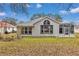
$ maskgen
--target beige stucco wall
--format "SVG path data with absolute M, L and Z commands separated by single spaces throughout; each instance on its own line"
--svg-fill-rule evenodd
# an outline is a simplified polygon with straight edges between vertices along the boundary
M 32 35 L 28 35 L 24 34 L 26 35 L 20 34 L 23 36 L 51 36 L 64 37 L 74 37 L 74 34 L 64 35 L 66 34 L 59 34 L 59 24 L 54 21 L 51 20 L 47 18 L 45 19 L 41 19 L 41 21 L 39 21 L 36 23 L 34 25 L 32 29 Z M 53 34 L 41 34 L 40 31 L 40 25 L 43 25 L 43 23 L 45 20 L 49 20 L 50 21 L 50 25 L 53 25 Z M 38 18 L 37 20 L 39 20 Z
M 33 28 L 32 35 L 33 36 L 58 36 L 59 30 L 58 32 L 59 28 L 59 24 L 56 23 L 49 19 L 45 19 L 35 24 Z M 43 23 L 45 20 L 49 20 L 50 21 L 50 25 L 53 25 L 53 34 L 40 34 L 40 25 L 43 25 Z
M 74 31 L 75 33 L 79 33 L 79 29 L 76 29 L 75 27 Z
M 3 34 L 4 32 L 4 28 L 0 28 L 0 33 Z

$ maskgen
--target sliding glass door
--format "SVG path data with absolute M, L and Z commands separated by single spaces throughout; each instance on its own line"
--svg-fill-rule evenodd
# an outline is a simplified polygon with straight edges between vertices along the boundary
M 70 34 L 70 30 L 69 27 L 64 27 L 64 33 L 65 35 L 69 35 Z

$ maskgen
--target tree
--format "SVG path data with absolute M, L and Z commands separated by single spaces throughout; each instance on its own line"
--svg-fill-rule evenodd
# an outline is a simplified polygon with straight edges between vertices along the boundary
M 21 13 L 25 14 L 29 14 L 28 13 L 27 9 L 28 5 L 27 3 L 10 3 L 10 5 L 11 11 L 17 13 L 17 14 L 19 13 L 23 14 Z
M 19 24 L 24 23 L 24 21 L 20 21 L 18 22 Z
M 62 17 L 58 14 L 56 14 L 54 15 L 55 19 L 56 20 L 61 22 L 62 21 Z
M 28 8 L 26 8 L 30 5 L 26 3 L 11 3 L 7 4 L 5 3 L 1 3 L 0 6 L 0 12 L 1 12 L 5 11 L 5 7 L 8 6 L 10 8 L 11 12 L 18 14 L 19 14 L 19 13 L 28 15 Z
M 33 14 L 33 16 L 31 17 L 31 21 L 32 20 L 45 16 L 45 14 L 40 14 L 42 13 L 38 14 Z
M 55 20 L 62 22 L 60 21 L 62 21 L 62 17 L 58 14 L 50 14 L 52 13 L 45 15 L 47 14 L 35 14 L 31 17 L 31 21 L 32 20 L 42 17 L 47 16 L 55 18 Z
M 5 18 L 1 20 L 4 22 L 5 22 L 9 23 L 13 25 L 16 25 L 17 19 L 9 17 L 5 17 Z

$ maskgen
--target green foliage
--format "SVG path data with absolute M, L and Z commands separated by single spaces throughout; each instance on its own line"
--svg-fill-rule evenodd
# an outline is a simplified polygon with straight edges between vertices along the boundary
M 56 14 L 54 15 L 55 19 L 56 20 L 61 22 L 62 21 L 62 17 L 58 14 Z
M 54 19 L 61 22 L 62 21 L 62 17 L 58 14 L 54 14 L 50 13 L 51 14 L 45 14 L 41 13 L 39 14 L 35 14 L 31 17 L 31 21 L 32 20 L 42 17 L 47 16 L 54 18 L 56 18 Z
M 31 20 L 38 19 L 36 18 L 44 17 L 46 15 L 44 14 L 40 14 L 42 13 L 38 14 L 33 14 L 33 17 L 32 15 Z

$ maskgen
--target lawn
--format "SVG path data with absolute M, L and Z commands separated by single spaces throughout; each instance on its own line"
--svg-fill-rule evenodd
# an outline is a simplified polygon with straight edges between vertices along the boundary
M 70 38 L 66 38 L 52 37 L 24 37 L 21 39 L 17 39 L 13 41 L 7 42 L 2 42 L 1 40 L 0 45 L 0 55 L 6 55 L 15 56 L 13 55 L 18 56 L 16 55 L 23 56 L 31 56 L 29 55 L 34 56 L 49 56 L 47 55 L 52 56 L 57 56 L 61 55 L 59 56 L 65 55 L 70 56 L 75 55 L 79 55 L 79 37 L 78 36 L 79 34 L 77 34 L 77 37 Z

